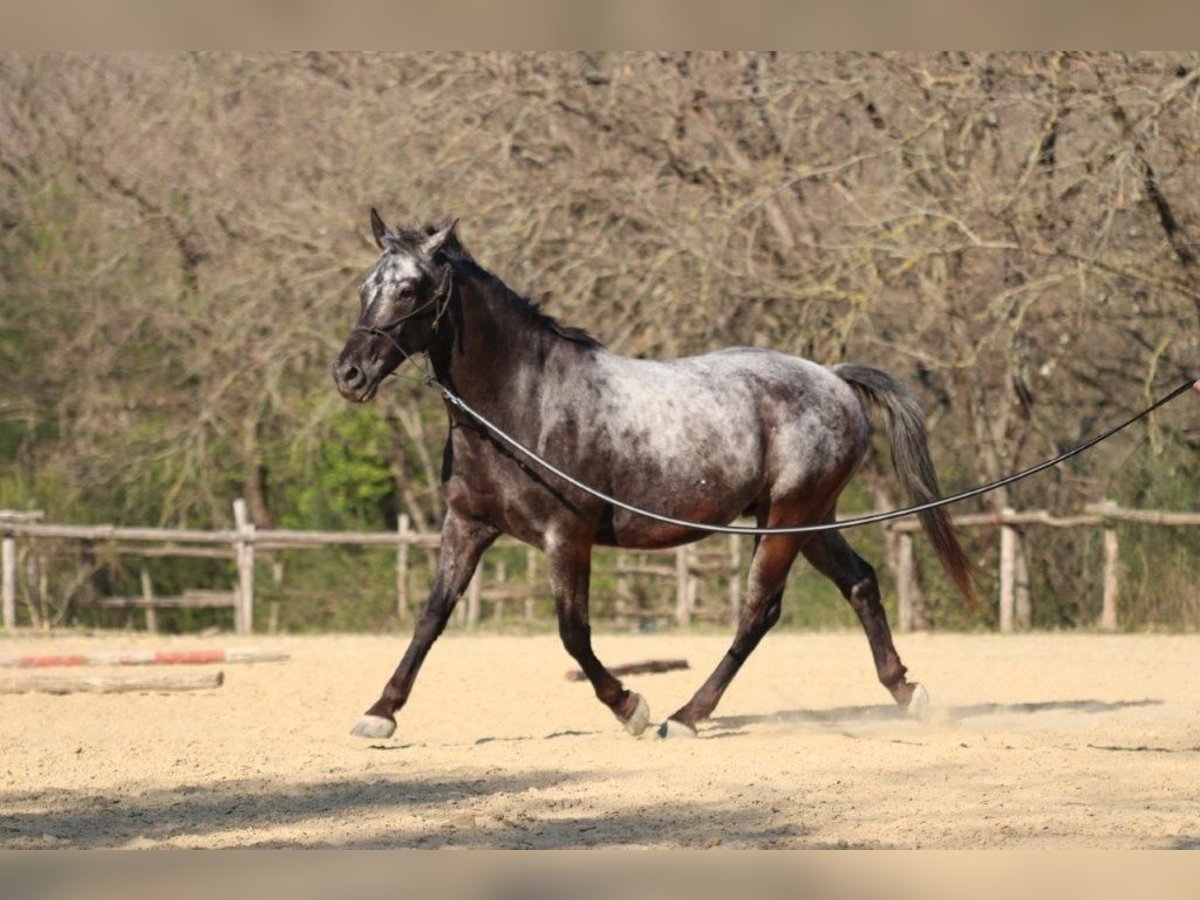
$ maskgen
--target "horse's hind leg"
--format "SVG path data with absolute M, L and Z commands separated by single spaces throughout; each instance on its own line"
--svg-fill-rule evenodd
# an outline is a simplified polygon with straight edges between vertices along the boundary
M 890 691 L 898 705 L 909 706 L 919 685 L 906 681 L 906 669 L 896 652 L 883 606 L 874 569 L 854 551 L 839 532 L 827 532 L 816 535 L 804 547 L 804 554 L 815 568 L 834 582 L 858 615 L 869 642 L 879 680 Z
M 695 735 L 695 723 L 710 716 L 731 681 L 765 634 L 779 620 L 785 582 L 803 540 L 799 535 L 767 535 L 758 543 L 751 564 L 746 601 L 739 620 L 737 633 L 729 649 L 712 673 L 691 699 L 660 726 L 659 735 L 666 738 L 672 734 Z
M 619 680 L 608 671 L 595 655 L 591 643 L 588 610 L 591 546 L 590 540 L 580 538 L 575 540 L 557 540 L 548 542 L 546 549 L 551 586 L 555 599 L 560 636 L 565 648 L 578 663 L 592 685 L 598 699 L 610 708 L 631 734 L 640 735 L 649 723 L 649 707 L 640 695 L 625 689 Z

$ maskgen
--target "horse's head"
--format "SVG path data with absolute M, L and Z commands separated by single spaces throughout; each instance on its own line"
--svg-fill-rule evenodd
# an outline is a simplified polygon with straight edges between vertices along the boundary
M 381 381 L 411 355 L 425 351 L 432 342 L 442 318 L 451 288 L 449 262 L 438 253 L 454 242 L 455 221 L 439 229 L 388 230 L 376 210 L 371 209 L 371 225 L 375 240 L 381 251 L 379 259 L 360 287 L 361 310 L 358 320 L 332 367 L 333 378 L 342 396 L 357 403 L 373 399 Z

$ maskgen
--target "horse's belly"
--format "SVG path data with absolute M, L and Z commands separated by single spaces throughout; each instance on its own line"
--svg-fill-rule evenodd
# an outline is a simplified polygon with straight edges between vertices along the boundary
M 638 515 L 633 521 L 616 524 L 611 532 L 600 531 L 597 535 L 596 543 L 601 545 L 644 550 L 664 549 L 678 546 L 696 541 L 711 534 L 707 530 L 673 525 L 657 521 Z M 712 521 L 707 524 L 727 524 L 737 516 L 729 516 L 720 521 Z
M 761 491 L 758 481 L 744 478 L 730 479 L 726 473 L 707 472 L 689 477 L 680 472 L 653 482 L 643 482 L 616 486 L 613 493 L 616 498 L 646 511 L 686 523 L 727 524 L 753 508 Z M 660 520 L 615 507 L 600 529 L 600 542 L 624 547 L 649 549 L 674 546 L 696 540 L 708 533 L 702 530 Z

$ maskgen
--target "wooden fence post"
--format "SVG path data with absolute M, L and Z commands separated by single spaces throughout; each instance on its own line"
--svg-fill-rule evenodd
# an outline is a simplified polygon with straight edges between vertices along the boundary
M 1017 541 L 1016 545 L 1014 578 L 1015 606 L 1015 619 L 1017 627 L 1027 631 L 1032 625 L 1032 612 L 1028 560 L 1028 552 L 1024 531 L 1016 531 Z
M 15 540 L 12 535 L 5 535 L 0 543 L 0 595 L 2 602 L 3 625 L 5 629 L 10 630 L 14 629 L 16 624 L 16 605 L 15 601 L 16 593 L 16 563 Z
M 688 545 L 682 545 L 676 549 L 676 620 L 679 625 L 684 626 L 690 624 L 691 614 L 691 599 Z
M 153 605 L 154 597 L 152 582 L 147 567 L 142 565 L 140 571 L 140 581 L 142 597 L 146 604 L 144 612 L 146 630 L 150 633 L 158 633 L 156 610 Z
M 397 604 L 396 608 L 398 620 L 403 623 L 408 621 L 410 617 L 408 582 L 409 582 L 409 548 L 408 537 L 411 533 L 409 516 L 402 512 L 398 517 L 398 528 L 399 542 L 397 546 L 396 584 L 397 592 Z
M 729 539 L 730 565 L 731 572 L 729 590 L 730 615 L 731 623 L 736 626 L 740 619 L 741 605 L 741 536 L 736 534 L 730 534 Z
M 481 559 L 479 564 L 470 582 L 467 595 L 465 622 L 467 628 L 472 629 L 478 624 L 480 616 L 483 573 L 483 563 Z
M 1027 631 L 1033 627 L 1033 607 L 1030 591 L 1030 552 L 1026 546 L 1024 529 L 1016 533 L 1016 569 L 1014 573 L 1014 581 L 1016 613 L 1016 626 Z
M 245 500 L 240 498 L 234 500 L 233 506 L 236 530 L 241 539 L 234 543 L 238 573 L 238 587 L 234 612 L 234 626 L 236 634 L 248 634 L 252 632 L 254 599 L 253 590 L 254 550 L 253 537 L 255 530 L 254 524 L 249 521 Z
M 897 600 L 898 604 L 897 617 L 897 631 L 906 632 L 913 630 L 915 615 L 915 596 L 916 592 L 913 538 L 910 532 L 900 532 L 897 536 Z
M 534 620 L 534 586 L 537 580 L 537 551 L 530 546 L 526 551 L 526 578 L 527 592 L 523 601 L 523 617 L 526 622 Z
M 499 558 L 496 563 L 494 579 L 499 590 L 493 597 L 493 607 L 491 619 L 500 620 L 504 617 L 506 606 L 510 595 L 506 592 L 507 584 L 507 567 L 503 558 Z
M 29 610 L 32 624 L 36 627 L 48 631 L 50 627 L 49 617 L 45 615 L 45 589 L 43 569 L 41 562 L 41 557 L 37 550 L 36 545 L 31 543 L 25 558 L 26 576 L 26 582 L 29 594 Z
M 615 559 L 615 569 L 616 573 L 615 588 L 614 622 L 617 627 L 624 627 L 627 623 L 631 596 L 628 577 L 625 571 L 628 564 L 627 554 L 618 550 Z
M 1118 590 L 1118 569 L 1119 543 L 1117 530 L 1110 526 L 1104 530 L 1103 546 L 1104 550 L 1104 575 L 1102 609 L 1100 626 L 1103 630 L 1112 631 L 1117 630 L 1118 620 L 1117 612 Z
M 1000 527 L 1000 563 L 999 629 L 1001 633 L 1012 633 L 1014 625 L 1016 569 L 1016 547 L 1017 537 L 1015 527 L 1003 523 Z M 1005 508 L 1002 515 L 1011 515 L 1013 510 Z

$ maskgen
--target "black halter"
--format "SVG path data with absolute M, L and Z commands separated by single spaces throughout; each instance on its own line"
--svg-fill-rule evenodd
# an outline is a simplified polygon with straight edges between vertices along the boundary
M 406 360 L 412 355 L 400 345 L 398 338 L 404 324 L 421 317 L 433 306 L 432 316 L 433 320 L 432 329 L 436 331 L 448 305 L 453 291 L 453 282 L 451 267 L 448 263 L 442 270 L 442 278 L 438 289 L 421 305 L 405 314 L 396 317 L 380 325 L 356 325 L 351 332 L 361 332 L 387 338 Z

